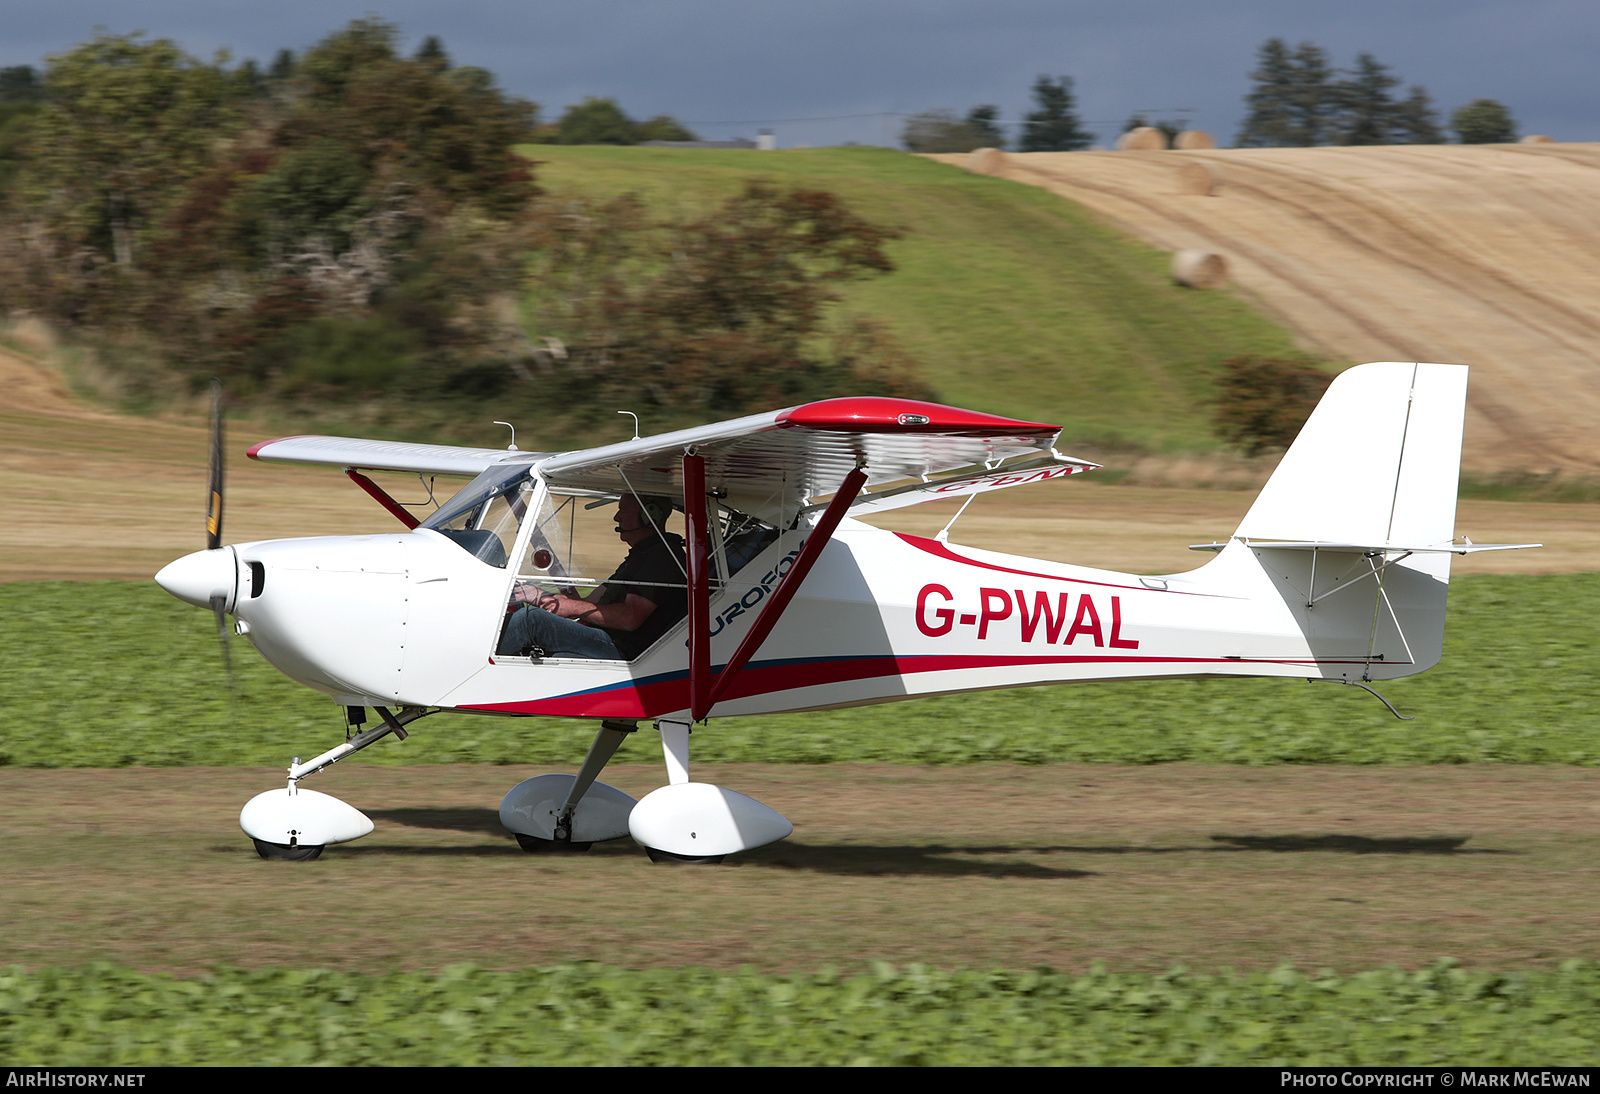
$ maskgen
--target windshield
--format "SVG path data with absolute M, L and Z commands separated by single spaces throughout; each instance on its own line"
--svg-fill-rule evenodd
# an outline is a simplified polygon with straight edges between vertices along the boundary
M 506 567 L 533 488 L 529 475 L 530 465 L 520 461 L 507 464 L 498 464 L 486 470 L 461 490 L 420 526 L 440 532 L 482 561 L 500 568 Z

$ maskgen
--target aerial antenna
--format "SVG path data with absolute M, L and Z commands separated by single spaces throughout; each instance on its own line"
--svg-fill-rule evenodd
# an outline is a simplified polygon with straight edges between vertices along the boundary
M 620 410 L 615 413 L 629 416 L 633 418 L 634 426 L 634 431 L 633 440 L 640 440 L 639 423 L 638 415 L 630 411 Z
M 519 451 L 515 442 L 515 428 L 510 422 L 494 421 L 492 424 L 502 425 L 511 430 L 511 442 L 506 449 L 509 451 Z

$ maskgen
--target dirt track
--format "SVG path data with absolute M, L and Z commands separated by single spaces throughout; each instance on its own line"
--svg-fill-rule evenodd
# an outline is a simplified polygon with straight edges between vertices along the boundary
M 263 863 L 235 826 L 240 802 L 283 778 L 264 769 L 0 770 L 0 875 L 7 879 L 7 926 L 0 961 L 34 966 L 104 960 L 189 974 L 215 966 L 329 966 L 378 972 L 470 961 L 501 968 L 595 959 L 633 967 L 693 965 L 789 972 L 882 959 L 945 966 L 1084 969 L 1096 959 L 1119 971 L 1262 969 L 1284 962 L 1348 972 L 1388 963 L 1416 969 L 1449 954 L 1471 967 L 1528 968 L 1595 954 L 1600 925 L 1594 914 L 1597 771 L 1554 767 L 1341 768 L 1069 765 L 924 768 L 893 765 L 738 765 L 695 770 L 782 809 L 797 826 L 793 837 L 710 868 L 656 868 L 625 838 L 580 855 L 525 856 L 501 828 L 494 805 L 509 786 L 543 768 L 476 766 L 380 768 L 352 760 L 317 784 L 372 814 L 379 830 L 310 864 Z M 635 795 L 661 785 L 658 763 L 610 766 L 609 782 Z
M 1419 360 L 1473 365 L 1464 463 L 1472 471 L 1524 470 L 1600 474 L 1600 227 L 1600 144 L 1494 145 L 1011 154 L 993 174 L 1053 191 L 1087 206 L 1163 250 L 1198 248 L 1225 256 L 1234 285 L 1299 334 L 1308 348 L 1348 361 Z M 1210 196 L 1184 192 L 1179 171 L 1196 160 L 1211 165 L 1221 186 Z M 939 156 L 941 160 L 965 165 L 966 156 Z

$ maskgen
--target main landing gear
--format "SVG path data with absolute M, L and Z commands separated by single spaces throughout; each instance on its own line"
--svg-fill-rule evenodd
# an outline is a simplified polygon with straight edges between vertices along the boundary
M 717 863 L 725 856 L 782 839 L 792 832 L 792 825 L 777 812 L 747 796 L 712 784 L 690 782 L 688 768 L 690 724 L 662 719 L 656 723 L 662 742 L 669 783 L 637 801 L 618 789 L 594 780 L 624 739 L 638 728 L 632 721 L 604 721 L 577 776 L 554 774 L 528 779 L 508 792 L 500 808 L 501 823 L 515 835 L 525 851 L 586 851 L 592 843 L 631 835 L 657 863 Z
M 637 723 L 607 719 L 600 728 L 577 775 L 549 774 L 526 780 L 508 791 L 500 807 L 501 822 L 525 851 L 549 853 L 585 852 L 595 843 L 631 835 L 657 863 L 717 863 L 728 855 L 784 839 L 793 827 L 782 815 L 752 798 L 724 787 L 689 781 L 689 722 L 661 720 L 654 723 L 661 736 L 668 783 L 639 800 L 595 779 Z M 357 733 L 340 745 L 303 764 L 297 757 L 288 770 L 288 786 L 256 795 L 241 811 L 240 824 L 264 860 L 309 861 L 317 859 L 327 845 L 359 839 L 375 829 L 370 818 L 336 797 L 299 787 L 299 781 L 392 733 L 404 740 L 406 725 L 432 711 L 414 706 L 397 711 L 374 707 L 384 724 Z M 351 724 L 360 724 L 364 714 L 351 707 Z

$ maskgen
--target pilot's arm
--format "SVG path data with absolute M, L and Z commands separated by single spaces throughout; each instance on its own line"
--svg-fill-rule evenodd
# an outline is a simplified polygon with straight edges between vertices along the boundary
M 628 593 L 622 601 L 605 604 L 595 602 L 605 594 L 605 586 L 600 586 L 586 598 L 567 597 L 561 594 L 547 594 L 538 601 L 538 606 L 564 618 L 574 619 L 589 625 L 613 630 L 632 631 L 641 626 L 656 609 L 656 603 L 635 593 Z

